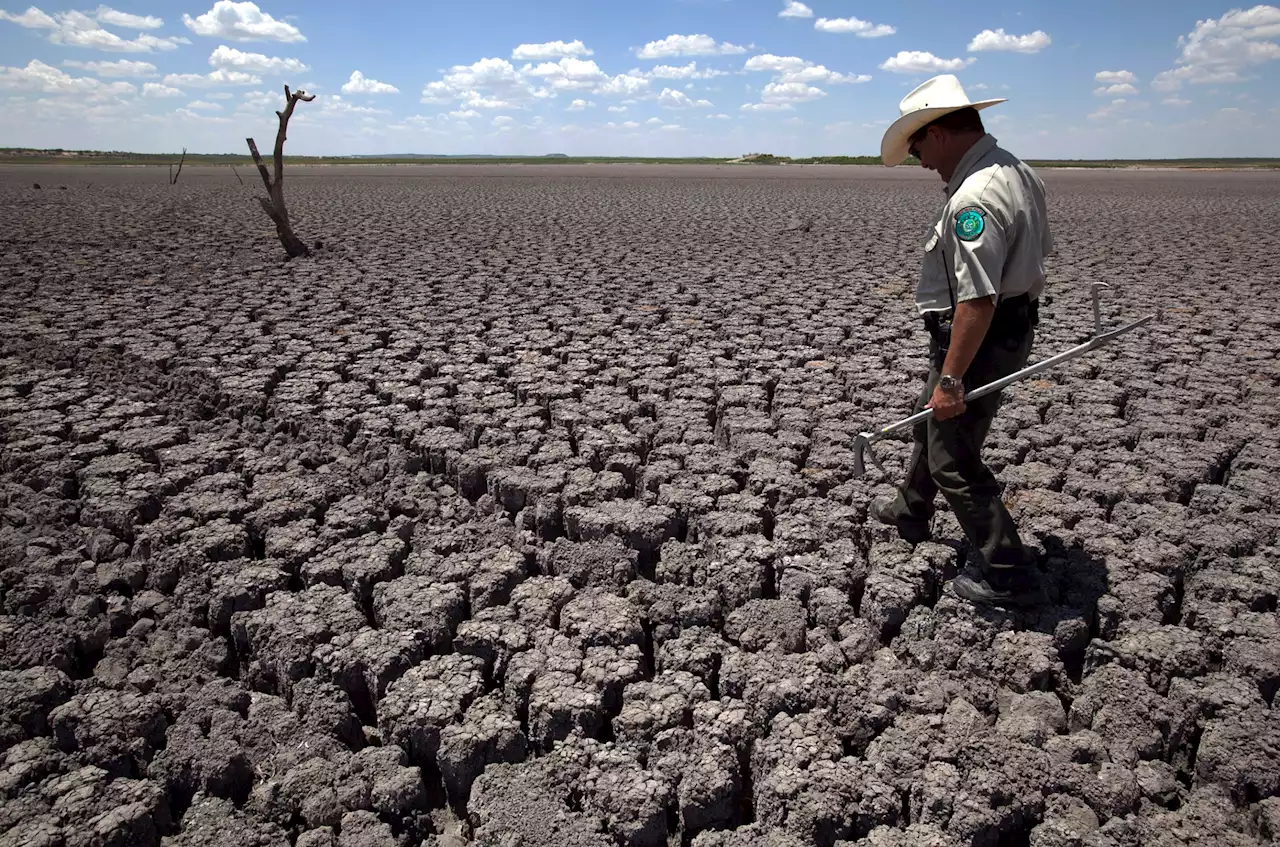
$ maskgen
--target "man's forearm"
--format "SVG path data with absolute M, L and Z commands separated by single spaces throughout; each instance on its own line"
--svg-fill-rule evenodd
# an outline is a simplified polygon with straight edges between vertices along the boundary
M 966 372 L 982 342 L 991 323 L 995 308 L 991 298 L 983 297 L 957 303 L 951 329 L 950 345 L 944 364 L 942 373 L 958 377 L 962 377 Z

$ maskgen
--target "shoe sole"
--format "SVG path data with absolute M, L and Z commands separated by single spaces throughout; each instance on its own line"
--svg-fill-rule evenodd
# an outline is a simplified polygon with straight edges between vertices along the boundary
M 952 589 L 956 595 L 972 603 L 991 606 L 1012 606 L 1025 608 L 1043 605 L 1049 601 L 1042 587 L 1036 591 L 1002 596 L 986 595 L 979 591 L 969 588 L 965 582 L 958 582 L 958 578 L 952 581 Z

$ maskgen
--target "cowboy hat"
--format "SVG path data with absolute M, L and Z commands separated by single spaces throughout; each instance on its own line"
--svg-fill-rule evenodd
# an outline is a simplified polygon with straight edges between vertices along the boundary
M 1004 102 L 1008 99 L 1002 98 L 974 101 L 969 100 L 956 76 L 949 74 L 932 77 L 910 92 L 900 103 L 900 117 L 888 128 L 882 140 L 881 151 L 883 164 L 890 167 L 900 164 L 908 157 L 909 140 L 914 133 L 934 120 L 946 114 L 968 107 L 980 110 Z

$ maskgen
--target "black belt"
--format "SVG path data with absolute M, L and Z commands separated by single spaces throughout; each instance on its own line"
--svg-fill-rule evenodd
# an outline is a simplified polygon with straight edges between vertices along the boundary
M 1022 338 L 1026 331 L 1039 324 L 1039 302 L 1026 293 L 1012 297 L 1000 299 L 983 342 L 983 346 L 990 343 Z M 923 317 L 926 330 L 943 349 L 948 349 L 953 315 L 948 309 L 944 312 L 927 312 Z

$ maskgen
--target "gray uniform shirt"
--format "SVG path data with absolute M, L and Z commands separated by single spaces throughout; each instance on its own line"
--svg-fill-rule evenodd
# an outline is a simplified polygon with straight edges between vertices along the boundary
M 1044 260 L 1054 246 L 1048 223 L 1043 183 L 1032 169 L 1016 157 L 998 146 L 995 138 L 986 133 L 963 157 L 945 190 L 947 198 L 925 244 L 921 273 L 916 293 L 916 304 L 920 313 L 951 310 L 953 304 L 978 297 L 1006 298 L 1026 293 L 1036 300 L 1045 288 Z

